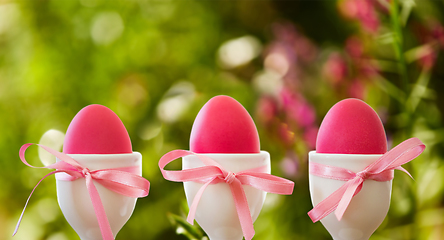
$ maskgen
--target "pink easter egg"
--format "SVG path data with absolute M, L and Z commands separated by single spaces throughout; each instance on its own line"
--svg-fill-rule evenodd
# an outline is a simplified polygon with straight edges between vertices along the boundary
M 327 113 L 323 120 L 318 133 L 316 143 L 316 153 L 322 153 L 345 154 L 384 154 L 387 150 L 387 142 L 384 127 L 377 113 L 368 104 L 361 100 L 350 98 L 341 101 L 335 104 Z
M 197 153 L 260 153 L 260 146 L 259 135 L 253 120 L 245 108 L 237 101 L 233 98 L 228 96 L 220 95 L 212 98 L 205 104 L 199 112 L 195 120 L 191 131 L 190 142 L 190 150 Z
M 113 111 L 106 107 L 98 104 L 92 104 L 94 105 L 89 105 L 80 110 L 75 116 L 68 127 L 64 141 L 63 152 L 69 154 L 113 154 L 132 153 L 132 147 L 129 135 L 124 125 L 118 116 Z

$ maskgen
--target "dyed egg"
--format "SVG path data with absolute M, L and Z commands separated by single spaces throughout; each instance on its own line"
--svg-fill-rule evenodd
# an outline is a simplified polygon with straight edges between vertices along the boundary
M 361 100 L 357 99 L 345 99 L 335 104 L 328 112 L 324 118 L 321 125 L 317 136 L 316 147 L 316 153 L 347 154 L 384 154 L 387 150 L 387 143 L 385 131 L 382 123 L 378 115 L 368 104 Z
M 113 154 L 132 153 L 132 147 L 129 135 L 124 125 L 118 116 L 113 111 L 106 107 L 98 104 L 94 104 L 85 107 L 77 113 L 71 122 L 67 130 L 64 142 L 63 152 L 69 154 Z
M 197 115 L 192 128 L 190 139 L 190 150 L 197 153 L 260 153 L 260 145 L 259 136 L 253 120 L 245 108 L 237 101 L 233 98 L 228 96 L 220 95 L 212 98 L 204 105 Z

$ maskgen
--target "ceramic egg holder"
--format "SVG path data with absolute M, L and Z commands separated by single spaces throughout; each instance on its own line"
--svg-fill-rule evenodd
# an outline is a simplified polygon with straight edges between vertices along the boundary
M 101 240 L 102 236 L 93 206 L 85 182 L 85 177 L 72 181 L 57 180 L 57 174 L 65 174 L 63 173 L 56 173 L 57 197 L 59 205 L 66 219 L 82 240 Z M 106 188 L 100 184 L 95 184 L 106 213 L 114 238 L 133 213 L 137 199 L 119 194 Z M 91 170 L 91 171 L 101 169 L 131 167 L 138 166 L 140 170 L 137 175 L 141 176 L 142 158 L 141 154 L 137 152 L 126 154 L 66 154 L 73 158 L 83 166 Z
M 207 234 L 211 240 L 242 240 L 243 234 L 233 198 L 230 188 L 226 183 L 209 184 L 204 192 L 199 202 L 196 213 L 195 219 Z M 263 166 L 267 167 L 265 173 L 270 174 L 270 155 L 264 150 L 256 154 L 199 154 L 209 157 L 219 164 L 226 170 L 235 173 Z M 253 222 L 257 219 L 266 197 L 266 192 L 244 185 L 243 187 L 248 203 Z M 192 182 L 184 182 L 184 188 L 189 207 L 190 207 L 196 194 L 203 185 L 202 183 Z M 191 155 L 182 158 L 182 168 L 185 169 L 195 168 L 205 166 L 196 155 Z
M 371 180 L 366 180 L 363 184 L 362 190 L 352 199 L 348 207 L 341 220 L 342 221 L 338 221 L 335 215 L 331 213 L 320 221 L 328 231 L 334 240 L 368 240 L 383 221 L 387 214 L 389 209 L 391 194 L 392 180 L 383 182 Z M 317 153 L 313 150 L 309 154 L 309 161 L 316 163 L 344 168 L 358 173 L 382 156 L 381 154 L 329 154 Z M 309 180 L 310 194 L 313 206 L 315 206 L 330 195 L 344 184 L 344 181 L 325 178 L 309 174 Z

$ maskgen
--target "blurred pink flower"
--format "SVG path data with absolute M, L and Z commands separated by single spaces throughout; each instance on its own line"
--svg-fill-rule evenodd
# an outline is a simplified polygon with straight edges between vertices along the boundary
M 339 3 L 339 9 L 342 14 L 346 17 L 351 19 L 358 20 L 363 28 L 365 30 L 371 33 L 375 33 L 378 29 L 380 25 L 380 23 L 375 7 L 377 7 L 376 1 L 372 0 L 344 0 Z
M 346 40 L 345 47 L 345 51 L 351 59 L 351 65 L 352 71 L 354 76 L 351 77 L 363 79 L 372 79 L 378 74 L 379 70 L 378 66 L 370 60 L 371 58 L 366 54 L 363 41 L 357 36 L 351 36 Z
M 342 0 L 344 1 L 339 1 L 339 5 L 338 5 L 340 13 L 344 16 L 351 19 L 356 19 L 358 14 L 356 13 L 358 12 L 355 0 Z
M 425 23 L 420 23 L 418 22 L 414 23 L 412 28 L 413 32 L 420 43 L 425 44 L 438 43 L 442 49 L 443 47 L 444 49 L 444 26 L 437 20 L 433 19 L 429 19 L 424 22 Z
M 280 101 L 282 105 L 283 108 L 285 109 L 292 105 L 297 101 L 296 98 L 295 93 L 294 93 L 287 88 L 284 88 L 280 93 Z
M 298 59 L 304 63 L 308 63 L 312 61 L 316 58 L 318 50 L 311 40 L 306 37 L 298 32 L 293 24 L 288 22 L 281 22 L 273 25 L 272 29 L 273 33 L 277 40 L 274 41 L 286 46 L 285 48 L 291 56 L 288 60 L 293 64 Z
M 289 118 L 294 121 L 300 126 L 304 128 L 309 126 L 313 124 L 315 120 L 316 116 L 314 108 L 299 94 L 295 94 L 287 89 L 283 89 L 281 92 L 281 99 L 284 111 Z
M 294 42 L 296 37 L 296 31 L 295 27 L 292 23 L 288 22 L 281 22 L 273 24 L 272 28 L 273 34 L 276 38 L 277 41 L 285 42 L 289 43 L 290 42 Z
M 299 106 L 295 109 L 293 117 L 296 119 L 299 124 L 299 125 L 303 127 L 307 127 L 313 124 L 315 120 L 315 111 L 313 107 L 306 102 L 304 101 L 305 102 L 301 102 Z
M 318 53 L 318 51 L 316 47 L 309 39 L 304 36 L 300 35 L 298 35 L 298 37 L 295 42 L 294 45 L 297 55 L 302 62 L 306 63 L 310 63 L 310 62 L 314 61 Z
M 444 28 L 441 23 L 433 19 L 429 19 L 423 24 L 416 23 L 413 27 L 413 31 L 418 39 L 420 43 L 424 45 L 424 48 L 422 52 L 422 56 L 418 60 L 419 66 L 429 71 L 435 64 L 437 58 L 437 54 L 440 49 L 444 49 Z
M 359 61 L 358 71 L 358 75 L 361 75 L 363 78 L 370 79 L 377 75 L 379 71 L 378 66 L 369 61 L 365 59 L 361 59 L 361 61 Z
M 304 139 L 310 149 L 310 150 L 314 150 L 316 147 L 316 141 L 319 128 L 315 126 L 310 126 L 312 127 L 307 128 L 305 132 L 304 133 Z
M 284 145 L 289 146 L 291 146 L 294 142 L 295 138 L 294 135 L 295 135 L 293 131 L 292 132 L 287 123 L 281 123 L 278 130 L 279 134 L 279 137 L 284 144 Z
M 441 48 L 444 48 L 444 27 L 440 22 L 436 21 L 434 21 L 431 25 L 431 34 L 432 38 L 438 42 L 440 44 Z
M 273 131 L 282 142 L 284 146 L 291 147 L 295 142 L 295 134 L 300 135 L 305 134 L 311 147 L 316 136 L 312 136 L 312 127 L 316 120 L 316 114 L 315 110 L 300 91 L 303 86 L 301 79 L 304 79 L 305 67 L 316 59 L 318 55 L 318 50 L 315 44 L 308 38 L 298 32 L 294 24 L 287 22 L 280 22 L 273 25 L 272 28 L 274 39 L 263 51 L 264 62 L 264 66 L 267 70 L 271 70 L 279 74 L 283 81 L 283 87 L 277 96 L 269 97 L 261 97 L 258 101 L 256 108 L 258 117 L 262 123 L 272 125 Z M 303 136 L 297 136 L 302 138 Z
M 323 72 L 324 76 L 334 84 L 336 84 L 344 80 L 347 76 L 348 72 L 348 68 L 347 63 L 341 54 L 337 52 L 335 52 L 330 54 L 328 58 L 323 67 Z
M 271 44 L 265 52 L 265 57 L 264 64 L 265 68 L 273 70 L 278 73 L 282 76 L 286 75 L 290 68 L 295 62 L 296 61 L 295 56 L 291 54 L 291 51 L 288 46 L 286 46 L 280 42 L 276 42 Z
M 345 49 L 349 56 L 353 58 L 360 58 L 363 54 L 364 50 L 363 49 L 363 45 L 362 41 L 359 37 L 355 36 L 350 36 L 346 41 L 345 45 Z
M 360 18 L 361 23 L 365 29 L 372 33 L 375 33 L 378 29 L 380 25 L 379 19 L 377 18 L 376 13 L 372 12 L 361 17 Z
M 257 103 L 256 108 L 256 113 L 260 121 L 266 125 L 270 123 L 276 115 L 277 113 L 277 107 L 275 102 L 272 98 L 268 97 L 261 97 Z
M 280 168 L 281 166 L 282 171 L 286 177 L 293 177 L 297 175 L 299 168 L 299 160 L 296 154 L 292 151 L 287 151 L 286 155 L 285 156 L 280 163 Z
M 432 48 L 434 47 L 428 46 L 429 49 L 428 50 L 426 54 L 420 58 L 418 62 L 420 66 L 426 70 L 428 70 L 432 69 L 436 61 L 437 56 L 436 52 L 439 51 Z
M 348 93 L 350 97 L 354 98 L 363 99 L 365 98 L 365 85 L 360 80 L 356 79 L 354 79 L 350 85 L 348 89 Z

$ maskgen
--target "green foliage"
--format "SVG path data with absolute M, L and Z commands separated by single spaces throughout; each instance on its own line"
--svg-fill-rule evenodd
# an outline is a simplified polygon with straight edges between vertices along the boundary
M 230 95 L 242 103 L 255 119 L 261 138 L 261 148 L 272 155 L 272 174 L 295 180 L 294 194 L 289 196 L 268 195 L 265 205 L 255 224 L 256 239 L 332 239 L 320 223 L 312 224 L 306 213 L 312 208 L 308 188 L 307 158 L 309 150 L 314 150 L 317 129 L 327 111 L 335 102 L 348 97 L 362 98 L 378 112 L 386 128 L 389 143 L 392 147 L 409 137 L 419 137 L 428 147 L 421 156 L 405 166 L 415 176 L 415 181 L 396 172 L 393 188 L 392 203 L 388 216 L 370 239 L 444 239 L 444 126 L 442 116 L 444 109 L 443 59 L 441 54 L 444 47 L 444 4 L 440 1 L 391 0 L 279 1 L 126 0 L 107 1 L 103 0 L 27 0 L 20 1 L 0 0 L 0 190 L 0 239 L 9 239 L 27 197 L 34 186 L 48 171 L 28 168 L 18 159 L 18 148 L 28 142 L 37 142 L 46 131 L 53 129 L 65 132 L 72 118 L 84 106 L 95 103 L 106 105 L 118 114 L 127 128 L 135 151 L 143 154 L 143 174 L 151 183 L 150 195 L 138 201 L 132 217 L 118 235 L 116 239 L 207 239 L 203 230 L 186 222 L 187 209 L 182 184 L 164 180 L 157 166 L 158 158 L 172 149 L 188 149 L 189 136 L 195 116 L 206 101 L 218 94 Z M 47 178 L 37 189 L 30 201 L 20 231 L 13 239 L 79 239 L 57 206 L 54 178 Z M 41 166 L 36 148 L 31 148 L 27 154 L 30 164 Z M 241 49 L 230 50 L 230 41 L 237 41 Z M 168 167 L 180 169 L 179 162 Z

